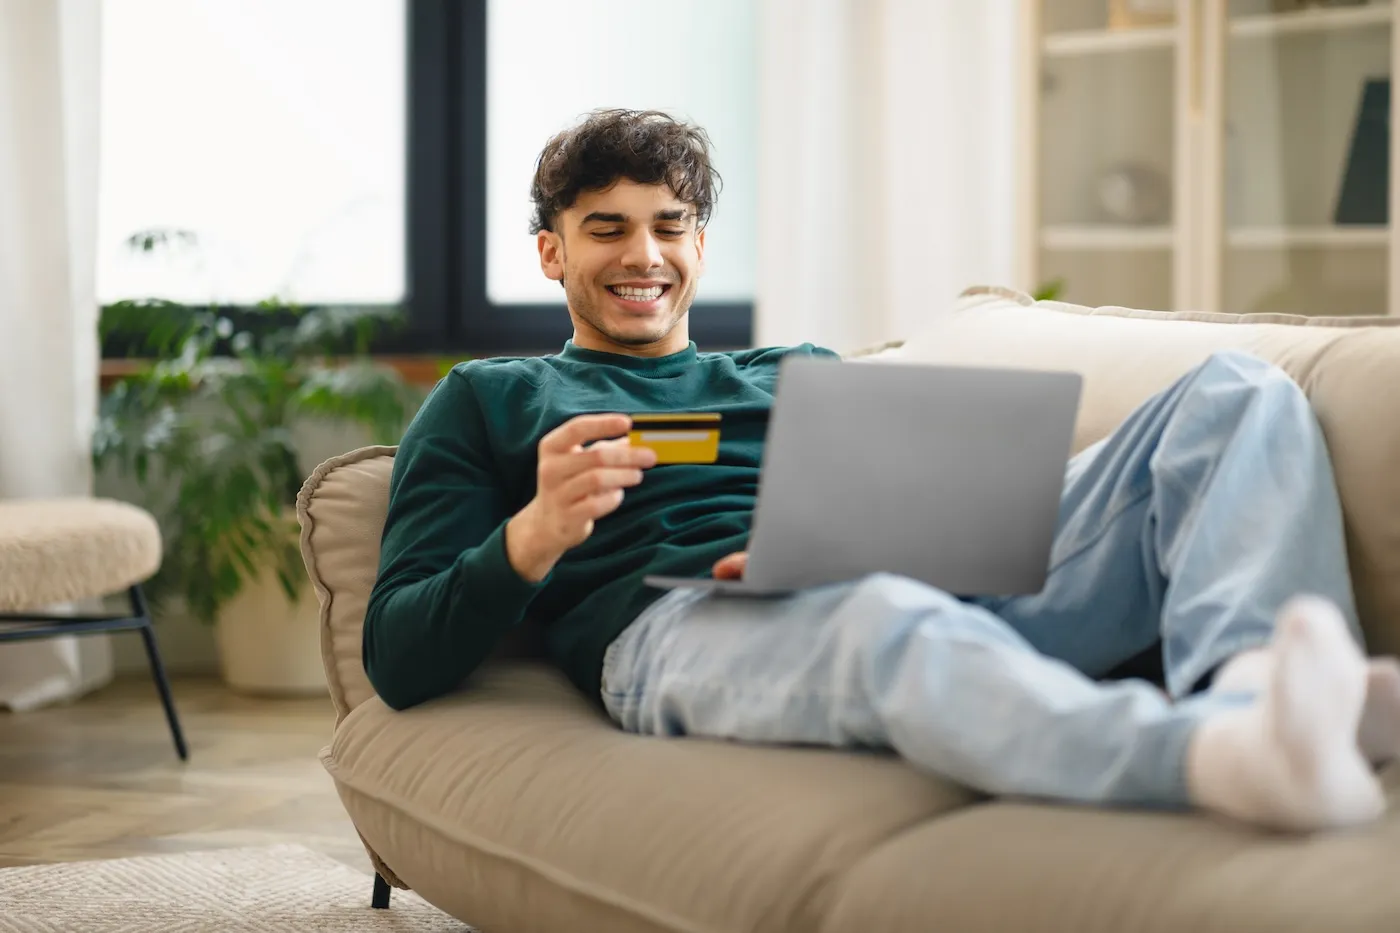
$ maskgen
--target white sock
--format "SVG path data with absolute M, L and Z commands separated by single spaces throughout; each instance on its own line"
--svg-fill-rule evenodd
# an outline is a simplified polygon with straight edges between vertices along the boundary
M 1367 664 L 1335 606 L 1316 597 L 1292 600 L 1280 613 L 1275 637 L 1269 648 L 1268 678 L 1257 701 L 1248 707 L 1223 711 L 1200 723 L 1187 751 L 1187 778 L 1190 797 L 1199 807 L 1245 822 L 1271 828 L 1303 831 L 1354 825 L 1377 819 L 1386 806 L 1381 788 L 1358 747 L 1357 734 L 1367 687 Z
M 1400 757 L 1400 662 L 1392 657 L 1370 659 L 1367 663 L 1366 694 L 1358 728 L 1357 741 L 1362 754 L 1373 765 L 1385 764 Z M 1273 667 L 1274 654 L 1269 648 L 1243 651 L 1221 667 L 1211 685 L 1211 691 L 1263 691 L 1268 685 Z
M 1261 691 L 1265 689 L 1271 677 L 1273 666 L 1273 652 L 1268 648 L 1257 648 L 1247 650 L 1236 655 L 1218 669 L 1209 689 L 1213 692 L 1239 692 Z
M 1372 764 L 1384 764 L 1400 757 L 1400 664 L 1394 656 L 1369 660 L 1367 667 L 1367 696 L 1359 727 L 1358 738 L 1361 751 Z

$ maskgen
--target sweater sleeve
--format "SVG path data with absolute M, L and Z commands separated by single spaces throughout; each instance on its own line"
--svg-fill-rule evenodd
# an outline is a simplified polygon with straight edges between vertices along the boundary
M 455 369 L 435 387 L 402 438 L 395 460 L 377 579 L 367 606 L 362 648 L 366 674 L 382 700 L 393 709 L 404 709 L 444 695 L 455 688 L 486 659 L 502 635 L 521 621 L 530 602 L 543 585 L 527 583 L 510 566 L 505 547 L 505 525 L 509 518 L 504 490 L 494 477 L 483 418 L 468 377 Z

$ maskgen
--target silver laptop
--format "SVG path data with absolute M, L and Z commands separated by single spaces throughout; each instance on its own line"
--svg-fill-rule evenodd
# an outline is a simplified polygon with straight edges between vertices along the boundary
M 644 582 L 659 589 L 703 588 L 733 595 L 777 596 L 808 587 L 847 581 L 878 571 L 908 576 L 962 597 L 1038 593 L 1046 578 L 1082 386 L 1078 373 L 943 365 L 791 358 L 783 361 L 767 436 L 744 580 L 650 576 Z

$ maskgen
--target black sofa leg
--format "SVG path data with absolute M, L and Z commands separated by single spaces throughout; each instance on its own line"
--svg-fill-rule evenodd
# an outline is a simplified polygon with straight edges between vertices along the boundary
M 390 905 L 391 889 L 389 883 L 376 871 L 373 884 L 372 902 L 371 906 L 375 909 L 388 909 Z
M 142 625 L 139 631 L 144 643 L 152 675 L 159 693 L 178 756 L 183 761 L 188 761 L 188 750 L 177 715 L 170 686 L 163 664 L 153 630 L 153 623 L 149 614 L 143 594 L 138 586 L 133 586 L 129 592 L 134 614 L 142 620 Z

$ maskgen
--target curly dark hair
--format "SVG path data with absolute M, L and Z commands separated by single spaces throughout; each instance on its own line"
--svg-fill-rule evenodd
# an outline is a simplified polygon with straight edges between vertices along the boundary
M 703 227 L 711 216 L 721 180 L 710 159 L 710 140 L 702 128 L 678 121 L 662 111 L 609 109 L 593 111 L 579 124 L 552 137 L 540 153 L 531 187 L 531 198 L 535 206 L 529 232 L 551 231 L 558 214 L 572 206 L 583 191 L 604 190 L 623 177 L 640 184 L 668 183 L 678 200 L 696 206 L 697 227 Z

